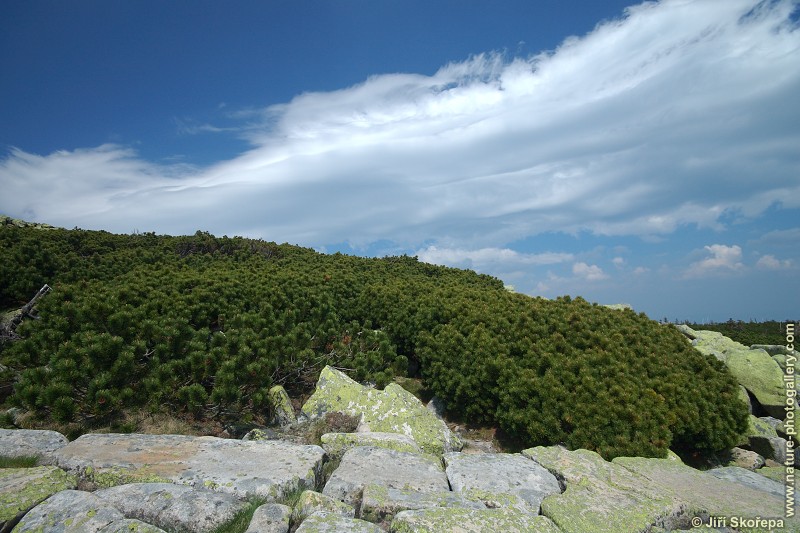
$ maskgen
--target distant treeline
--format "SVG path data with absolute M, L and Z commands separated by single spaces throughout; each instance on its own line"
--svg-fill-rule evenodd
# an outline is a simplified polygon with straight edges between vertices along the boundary
M 782 345 L 786 344 L 786 321 L 773 321 L 757 322 L 753 321 L 745 322 L 741 320 L 737 320 L 729 319 L 728 321 L 719 323 L 695 324 L 688 324 L 692 329 L 699 330 L 709 330 L 719 332 L 735 341 L 747 346 L 756 344 L 773 345 Z
M 738 398 L 738 385 L 720 361 L 697 352 L 677 329 L 628 310 L 613 310 L 570 296 L 551 300 L 510 293 L 498 279 L 470 271 L 429 265 L 407 256 L 376 259 L 321 254 L 307 248 L 237 237 L 217 237 L 204 232 L 178 237 L 144 234 L 124 235 L 82 230 L 47 230 L 8 224 L 0 226 L 0 310 L 19 308 L 46 283 L 53 287 L 38 305 L 39 320 L 25 320 L 16 332 L 22 338 L 0 346 L 0 399 L 33 412 L 40 418 L 85 431 L 131 408 L 167 411 L 196 419 L 262 422 L 269 419 L 268 388 L 281 383 L 294 395 L 309 394 L 324 364 L 342 369 L 355 379 L 383 386 L 399 375 L 420 374 L 430 389 L 445 401 L 450 412 L 473 422 L 495 424 L 529 445 L 563 443 L 570 447 L 594 449 L 607 458 L 623 455 L 665 456 L 669 447 L 709 451 L 731 448 L 747 424 L 747 407 Z

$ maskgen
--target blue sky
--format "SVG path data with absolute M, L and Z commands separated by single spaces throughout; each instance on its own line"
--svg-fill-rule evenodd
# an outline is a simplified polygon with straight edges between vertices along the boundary
M 70 228 L 186 234 L 201 229 L 220 235 L 241 235 L 361 255 L 413 254 L 428 262 L 470 268 L 497 276 L 520 292 L 551 297 L 567 294 L 605 303 L 625 302 L 655 318 L 702 320 L 798 318 L 800 284 L 800 62 L 797 0 L 668 0 L 646 3 L 578 1 L 414 1 L 130 2 L 4 2 L 0 20 L 0 213 Z

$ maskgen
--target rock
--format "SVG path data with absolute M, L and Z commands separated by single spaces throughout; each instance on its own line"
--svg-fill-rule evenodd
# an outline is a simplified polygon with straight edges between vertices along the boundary
M 318 512 L 305 519 L 295 533 L 384 533 L 377 525 L 368 522 L 353 518 L 349 518 L 336 514 L 331 514 Z
M 724 362 L 739 383 L 744 386 L 767 412 L 773 416 L 780 418 L 784 418 L 785 393 L 783 379 L 783 371 L 776 361 L 765 351 L 761 349 L 753 349 L 734 341 L 718 332 L 703 330 L 692 330 L 688 327 L 678 328 L 686 335 L 690 337 L 694 336 L 693 344 L 695 348 L 705 354 L 712 355 Z
M 47 430 L 34 430 L 16 429 L 12 430 L 0 429 L 0 456 L 16 458 L 21 457 L 37 457 L 40 465 L 54 465 L 53 453 L 68 444 L 68 439 L 60 433 Z
M 292 510 L 286 505 L 272 503 L 259 506 L 255 511 L 251 520 L 248 528 L 245 533 L 288 533 L 290 526 L 290 522 Z
M 446 410 L 446 406 L 444 400 L 437 396 L 433 396 L 430 401 L 426 404 L 426 408 L 439 418 L 443 420 Z
M 731 459 L 728 466 L 734 466 L 752 470 L 760 468 L 766 463 L 764 457 L 753 451 L 735 447 L 730 452 Z
M 786 485 L 786 474 L 787 474 L 785 466 L 764 466 L 755 471 L 755 473 L 781 483 L 782 484 Z
M 327 433 L 321 436 L 322 447 L 326 452 L 330 458 L 335 459 L 340 458 L 348 449 L 361 446 L 371 446 L 384 448 L 398 451 L 414 453 L 422 453 L 421 449 L 411 437 L 397 433 L 391 433 L 371 432 L 369 433 Z
M 425 492 L 439 492 L 449 490 L 448 481 L 440 462 L 429 456 L 397 451 L 376 447 L 358 447 L 346 451 L 339 466 L 333 473 L 323 489 L 323 494 L 357 507 L 364 487 L 372 483 L 387 487 Z
M 784 374 L 779 365 L 764 350 L 751 350 L 745 349 L 727 353 L 727 366 L 736 379 L 750 392 L 764 409 L 771 415 L 782 419 L 785 415 L 786 394 L 783 380 Z
M 309 490 L 305 490 L 301 495 L 292 513 L 292 520 L 296 523 L 300 523 L 307 517 L 317 512 L 329 513 L 351 518 L 355 518 L 355 510 L 352 506 L 323 494 Z
M 794 350 L 790 350 L 787 346 L 783 345 L 773 345 L 755 344 L 750 346 L 750 349 L 757 350 L 763 350 L 767 352 L 770 356 L 779 355 L 792 355 L 794 352 Z
M 107 504 L 91 493 L 73 490 L 65 490 L 55 494 L 28 512 L 20 521 L 14 530 L 15 533 L 23 533 L 27 532 L 36 533 L 46 532 L 59 533 L 95 533 L 126 519 L 121 512 Z
M 760 420 L 770 426 L 777 431 L 778 427 L 782 424 L 782 421 L 773 417 L 769 416 L 765 416 L 767 417 L 759 417 L 759 421 Z
M 691 328 L 687 325 L 683 324 L 678 324 L 674 326 L 690 340 L 694 340 L 698 338 L 696 332 Z
M 617 458 L 612 461 L 641 476 L 658 489 L 683 500 L 690 514 L 696 516 L 702 512 L 706 512 L 711 516 L 736 516 L 780 518 L 784 516 L 784 498 L 760 491 L 739 483 L 735 483 L 720 479 L 706 472 L 699 471 L 687 466 L 656 459 L 634 458 Z M 797 530 L 800 526 L 800 521 L 795 518 L 788 522 L 787 530 Z
M 754 413 L 753 412 L 753 407 L 751 399 L 745 387 L 739 384 L 739 392 L 738 396 L 747 407 L 750 414 Z
M 77 484 L 77 480 L 59 468 L 50 466 L 43 466 L 31 468 L 8 468 L 0 469 L 0 531 L 4 523 L 11 521 L 15 521 L 16 517 L 32 508 L 50 496 L 60 491 L 75 488 Z
M 303 413 L 310 419 L 320 418 L 328 412 L 337 411 L 361 417 L 360 431 L 400 433 L 412 437 L 425 453 L 438 454 L 459 450 L 462 446 L 460 439 L 450 431 L 446 424 L 432 413 L 412 394 L 396 384 L 390 384 L 382 391 L 360 385 L 341 372 L 326 365 L 321 373 L 314 393 L 302 408 Z
M 101 529 L 98 533 L 167 533 L 160 528 L 136 519 L 124 519 L 122 520 L 115 521 Z
M 324 450 L 318 446 L 300 445 L 277 441 L 251 441 L 229 440 L 212 437 L 199 437 L 172 435 L 113 434 L 86 434 L 56 452 L 56 460 L 60 467 L 105 487 L 136 482 L 168 482 L 207 488 L 232 494 L 241 499 L 258 496 L 274 501 L 295 490 L 314 487 L 322 465 Z
M 727 480 L 742 484 L 760 491 L 772 494 L 781 499 L 785 498 L 786 492 L 786 488 L 784 484 L 767 478 L 752 471 L 743 468 L 732 466 L 717 468 L 706 471 L 707 473 L 720 479 Z
M 541 503 L 541 513 L 549 518 L 565 533 L 583 533 L 633 531 L 644 531 L 654 524 L 674 528 L 685 525 L 686 512 L 685 504 L 672 494 L 651 486 L 643 479 L 620 465 L 603 460 L 596 452 L 585 450 L 570 451 L 559 447 L 536 447 L 521 452 L 566 482 L 566 490 L 562 493 L 548 496 Z
M 537 516 L 513 508 L 490 509 L 435 508 L 431 509 L 403 511 L 397 514 L 392 524 L 391 531 L 396 533 L 417 532 L 469 532 L 482 533 L 486 532 L 521 533 L 561 533 L 558 527 L 549 519 L 543 516 Z
M 780 464 L 785 464 L 787 456 L 787 440 L 779 437 L 773 437 L 751 436 L 749 439 L 749 447 L 764 458 L 773 460 Z
M 204 489 L 166 483 L 135 483 L 98 490 L 94 495 L 121 512 L 128 518 L 135 518 L 168 530 L 182 530 L 197 533 L 207 533 L 232 520 L 237 512 L 247 506 L 231 494 L 219 493 Z
M 479 491 L 491 494 L 512 494 L 518 496 L 528 504 L 534 514 L 538 513 L 542 500 L 548 495 L 561 493 L 561 488 L 557 479 L 543 467 L 520 454 L 473 454 L 449 453 L 444 455 L 447 476 L 452 490 L 456 492 Z
M 241 441 L 277 440 L 280 440 L 281 436 L 275 431 L 269 428 L 254 428 L 248 432 L 242 437 Z
M 448 491 L 444 492 L 421 492 L 391 488 L 371 483 L 364 488 L 362 501 L 360 509 L 360 518 L 373 522 L 389 521 L 398 513 L 405 510 L 415 510 L 431 508 L 437 508 L 456 507 L 472 509 L 487 509 L 482 502 L 468 499 L 456 493 Z
M 274 385 L 269 391 L 268 395 L 270 404 L 273 410 L 273 417 L 272 422 L 278 425 L 283 426 L 289 425 L 297 422 L 290 398 L 284 388 L 280 385 Z

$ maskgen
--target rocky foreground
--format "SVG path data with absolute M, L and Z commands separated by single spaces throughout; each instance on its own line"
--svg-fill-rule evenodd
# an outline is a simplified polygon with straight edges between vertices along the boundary
M 668 459 L 617 458 L 610 462 L 587 450 L 569 451 L 561 447 L 534 447 L 517 454 L 484 452 L 466 446 L 433 411 L 396 384 L 381 391 L 359 385 L 329 366 L 321 373 L 316 392 L 303 407 L 301 418 L 309 421 L 337 411 L 360 418 L 356 433 L 329 433 L 321 436 L 322 447 L 281 440 L 280 434 L 255 431 L 240 440 L 175 435 L 89 434 L 72 441 L 53 431 L 0 430 L 0 457 L 38 457 L 38 467 L 0 469 L 0 531 L 75 532 L 171 531 L 218 532 L 254 501 L 266 502 L 255 510 L 247 532 L 465 531 L 583 533 L 600 532 L 715 531 L 800 531 L 800 520 L 785 513 L 796 501 L 785 484 L 785 439 L 778 437 L 779 419 L 752 416 L 751 434 L 743 437 L 742 448 L 732 454 L 734 465 L 701 472 L 685 464 L 673 453 Z M 761 376 L 744 392 L 770 406 L 770 413 L 779 414 L 780 399 Z M 277 388 L 273 402 L 284 425 L 298 424 L 282 390 Z M 734 355 L 731 347 L 716 343 L 712 349 L 721 357 L 738 361 L 750 354 Z M 765 350 L 763 366 L 779 365 Z M 699 340 L 702 332 L 684 331 Z M 752 381 L 752 370 L 740 373 Z M 752 448 L 763 445 L 763 455 Z

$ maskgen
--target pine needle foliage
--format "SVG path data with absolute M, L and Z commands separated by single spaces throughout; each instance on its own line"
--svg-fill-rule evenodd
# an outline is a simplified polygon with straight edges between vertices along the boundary
M 281 383 L 296 397 L 310 392 L 324 364 L 342 369 L 355 379 L 382 386 L 411 369 L 455 412 L 471 420 L 494 423 L 532 445 L 559 443 L 596 450 L 608 458 L 623 455 L 664 456 L 671 445 L 711 451 L 732 447 L 747 424 L 747 409 L 737 398 L 736 382 L 719 362 L 694 350 L 677 330 L 630 311 L 612 310 L 569 296 L 553 301 L 508 293 L 498 279 L 468 271 L 428 265 L 406 256 L 375 259 L 320 254 L 308 249 L 243 238 L 216 237 L 204 232 L 182 237 L 73 230 L 40 231 L 30 227 L 0 226 L 0 309 L 16 309 L 46 282 L 54 289 L 38 305 L 39 320 L 27 320 L 16 330 L 22 339 L 0 346 L 0 364 L 15 376 L 10 401 L 56 422 L 90 424 L 108 421 L 129 407 L 167 410 L 190 417 L 226 421 L 269 420 L 268 390 Z

